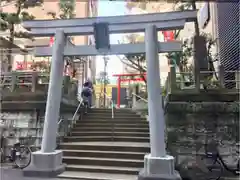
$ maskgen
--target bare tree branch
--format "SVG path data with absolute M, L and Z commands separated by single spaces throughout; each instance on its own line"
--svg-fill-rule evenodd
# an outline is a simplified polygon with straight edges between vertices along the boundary
M 118 56 L 117 56 L 122 63 L 138 71 L 138 67 L 137 67 L 132 64 L 127 62 L 128 61 L 130 61 L 125 57 L 126 58 L 122 58 Z

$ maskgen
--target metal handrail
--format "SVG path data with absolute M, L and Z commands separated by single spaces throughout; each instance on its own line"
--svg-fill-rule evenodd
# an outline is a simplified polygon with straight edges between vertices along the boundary
M 105 96 L 106 97 L 110 100 L 111 104 L 112 114 L 112 119 L 114 119 L 114 104 L 112 98 L 108 96 L 105 92 L 102 92 Z
M 112 114 L 112 119 L 114 119 L 114 104 L 112 98 L 111 98 L 104 92 L 102 92 L 105 96 L 106 97 L 110 100 L 111 104 Z M 112 141 L 114 141 L 114 123 L 112 120 L 112 125 L 111 132 L 112 136 L 111 134 Z
M 79 104 L 72 118 L 72 120 L 75 120 L 75 118 L 77 114 L 77 113 L 79 110 L 83 101 L 83 99 L 81 99 Z
M 72 118 L 71 121 L 72 122 L 75 120 L 77 113 L 79 110 L 83 101 L 82 98 Z M 63 120 L 64 122 L 64 120 L 62 117 L 58 122 L 58 128 L 59 126 L 60 125 Z M 57 132 L 58 137 L 59 135 L 59 133 Z M 71 124 L 72 124 L 72 123 L 71 122 Z
M 148 100 L 143 98 L 140 96 L 134 93 L 132 93 L 132 95 L 137 97 L 144 101 L 144 102 L 148 102 Z

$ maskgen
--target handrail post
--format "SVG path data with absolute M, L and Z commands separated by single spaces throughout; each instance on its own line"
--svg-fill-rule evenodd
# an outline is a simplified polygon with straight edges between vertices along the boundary
M 104 92 L 106 98 L 107 97 L 110 101 L 112 105 L 111 107 L 112 109 L 112 120 L 114 117 L 114 108 L 113 103 L 114 105 L 112 98 L 111 98 L 105 93 Z
M 13 92 L 16 88 L 18 81 L 17 77 L 17 73 L 16 72 L 12 72 L 11 77 L 11 92 Z
M 169 76 L 170 88 L 170 93 L 173 93 L 176 89 L 176 70 L 174 66 L 171 66 L 170 69 L 170 74 L 169 72 L 170 78 Z
M 236 89 L 240 89 L 240 71 L 236 71 L 235 74 L 236 88 Z
M 37 87 L 38 80 L 38 76 L 37 72 L 32 72 L 32 86 L 31 91 L 34 92 L 36 91 Z
M 221 89 L 224 89 L 225 88 L 224 75 L 224 66 L 223 65 L 219 65 L 219 84 Z
M 201 73 L 199 68 L 196 64 L 194 70 L 195 87 L 196 92 L 199 92 L 200 90 L 200 75 Z
M 63 94 L 64 94 L 68 95 L 70 82 L 70 76 L 64 76 L 63 89 Z
M 111 103 L 112 113 L 112 129 L 111 127 L 112 131 L 111 133 L 112 135 L 112 141 L 114 141 L 114 121 L 113 123 L 114 115 L 114 104 L 112 100 L 113 99 L 110 99 Z M 106 97 L 108 97 L 107 95 Z
M 111 104 L 112 112 L 112 119 L 114 119 L 114 106 L 113 101 L 111 102 L 112 106 Z
M 136 99 L 137 96 L 133 96 L 132 99 L 132 105 L 135 106 L 137 101 L 137 97 Z M 134 86 L 133 91 L 134 94 L 136 94 L 136 86 Z
M 81 107 L 82 101 L 83 100 L 81 100 L 72 118 L 71 123 L 71 129 L 72 127 L 75 123 L 75 119 L 80 107 Z M 62 117 L 58 122 L 58 131 L 61 124 L 63 120 L 64 122 L 64 120 Z M 63 127 L 64 127 L 64 133 L 66 133 L 66 129 L 70 128 L 69 127 L 69 125 L 68 123 L 66 127 L 66 123 Z M 57 131 L 57 135 L 61 135 L 58 133 Z

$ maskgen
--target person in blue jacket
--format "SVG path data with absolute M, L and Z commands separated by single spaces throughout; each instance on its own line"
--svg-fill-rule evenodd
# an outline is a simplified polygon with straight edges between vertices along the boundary
M 92 100 L 93 86 L 90 80 L 88 80 L 83 84 L 83 88 L 81 94 L 81 96 L 85 102 L 86 99 L 88 102 L 88 106 L 91 107 L 92 105 Z

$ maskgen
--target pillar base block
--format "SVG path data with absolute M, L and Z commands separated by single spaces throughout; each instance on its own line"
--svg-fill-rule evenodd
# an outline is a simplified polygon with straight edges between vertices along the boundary
M 138 176 L 138 180 L 181 180 L 181 178 L 179 174 L 174 168 L 174 157 L 170 156 L 160 157 L 151 157 L 151 154 L 147 154 L 144 158 L 144 169 L 141 171 L 140 172 Z
M 62 151 L 58 150 L 55 151 L 51 153 L 42 153 L 41 151 L 33 152 L 31 156 L 31 162 L 29 166 L 24 169 L 23 170 L 23 176 L 28 177 L 44 177 L 48 178 L 55 177 L 64 172 L 65 170 L 65 164 L 62 163 Z

